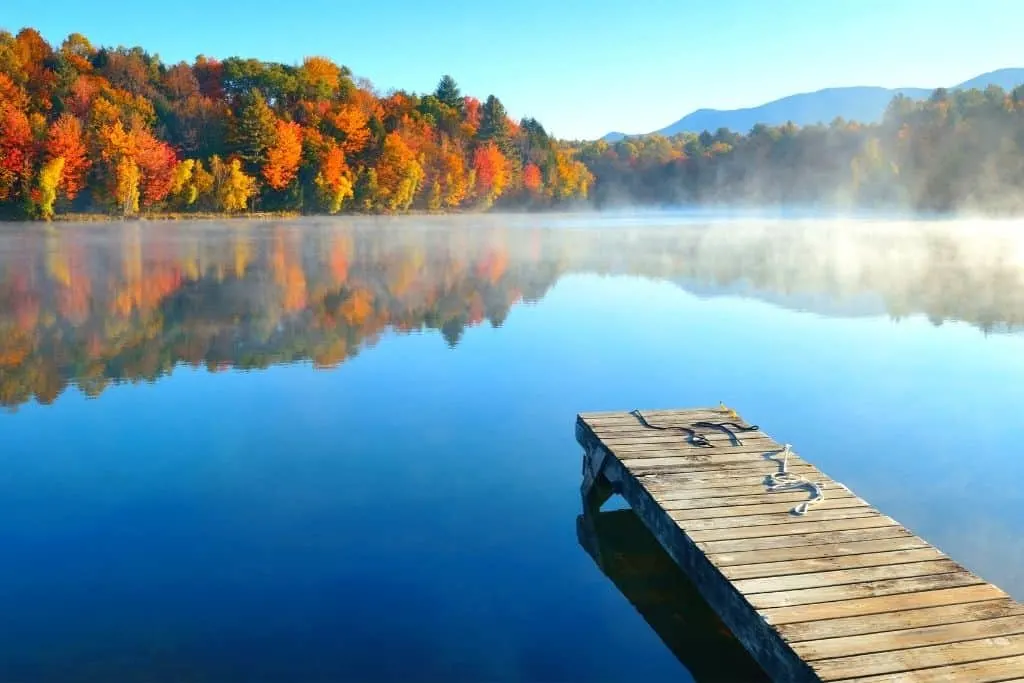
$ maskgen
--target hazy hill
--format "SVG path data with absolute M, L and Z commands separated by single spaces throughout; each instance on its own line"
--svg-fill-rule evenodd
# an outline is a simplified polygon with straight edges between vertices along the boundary
M 929 88 L 889 88 L 862 86 L 854 87 L 829 88 L 810 93 L 795 94 L 754 107 L 730 110 L 700 109 L 655 132 L 668 136 L 683 132 L 713 131 L 721 127 L 744 133 L 756 124 L 779 125 L 791 121 L 799 125 L 830 122 L 837 117 L 868 123 L 878 121 L 892 98 L 899 93 L 918 99 L 928 97 L 933 90 Z M 1009 90 L 1024 82 L 1024 68 L 1007 68 L 986 73 L 951 87 L 951 89 L 982 89 L 993 84 Z M 601 138 L 611 143 L 627 136 L 619 132 L 612 132 Z

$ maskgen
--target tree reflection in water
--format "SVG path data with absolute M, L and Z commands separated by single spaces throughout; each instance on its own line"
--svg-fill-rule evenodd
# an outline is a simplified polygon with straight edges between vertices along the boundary
M 181 363 L 216 371 L 226 368 L 252 369 L 302 360 L 330 369 L 371 345 L 383 334 L 435 330 L 454 348 L 467 328 L 484 323 L 499 327 L 516 303 L 538 301 L 561 276 L 578 273 L 627 274 L 670 280 L 699 296 L 739 293 L 783 306 L 842 316 L 924 314 L 937 325 L 947 320 L 966 321 L 990 333 L 1019 327 L 1024 319 L 1024 247 L 1013 231 L 991 225 L 803 222 L 654 225 L 638 220 L 579 219 L 520 217 L 425 218 L 162 224 L 63 225 L 47 233 L 13 224 L 0 234 L 0 405 L 15 406 L 33 399 L 49 404 L 72 382 L 89 395 L 98 395 L 110 382 L 154 381 Z

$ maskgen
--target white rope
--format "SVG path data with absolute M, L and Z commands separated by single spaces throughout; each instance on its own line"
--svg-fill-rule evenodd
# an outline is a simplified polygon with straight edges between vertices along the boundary
M 791 444 L 785 444 L 782 452 L 783 458 L 781 470 L 777 473 L 768 475 L 766 484 L 769 491 L 790 491 L 802 489 L 807 489 L 813 494 L 810 499 L 799 504 L 792 508 L 791 513 L 798 515 L 804 515 L 809 511 L 810 507 L 823 501 L 825 497 L 824 492 L 824 483 L 811 481 L 805 477 L 788 471 L 788 458 L 792 451 Z

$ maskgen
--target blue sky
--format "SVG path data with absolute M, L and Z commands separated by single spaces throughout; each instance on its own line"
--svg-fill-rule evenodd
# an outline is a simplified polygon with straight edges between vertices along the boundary
M 451 72 L 466 93 L 481 97 L 496 93 L 513 117 L 534 116 L 559 137 L 592 138 L 614 129 L 634 134 L 661 128 L 697 108 L 731 108 L 754 105 L 789 94 L 842 85 L 921 86 L 951 85 L 995 68 L 1024 65 L 1019 36 L 1024 7 L 1020 0 L 664 0 L 517 0 L 511 3 L 482 0 L 391 0 L 387 2 L 332 0 L 171 3 L 88 3 L 77 0 L 1 0 L 0 27 L 13 31 L 33 25 L 52 43 L 77 30 L 99 45 L 141 45 L 168 61 L 190 60 L 200 53 L 218 57 L 237 55 L 294 63 L 311 54 L 327 55 L 383 89 L 432 90 L 441 74 Z

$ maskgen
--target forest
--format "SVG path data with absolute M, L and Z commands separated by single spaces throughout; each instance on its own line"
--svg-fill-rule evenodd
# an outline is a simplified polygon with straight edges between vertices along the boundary
M 731 205 L 888 209 L 918 212 L 964 212 L 1014 214 L 1024 211 L 1024 85 L 1008 93 L 996 85 L 983 90 L 935 90 L 927 100 L 913 100 L 901 95 L 893 99 L 880 123 L 866 124 L 838 119 L 827 125 L 755 126 L 744 135 L 726 129 L 666 137 L 654 135 L 626 139 L 612 145 L 601 141 L 582 144 L 579 156 L 596 178 L 591 198 L 598 206 L 726 204 Z
M 480 100 L 463 95 L 452 77 L 442 77 L 434 93 L 419 95 L 398 91 L 382 94 L 344 68 L 323 57 L 309 57 L 297 66 L 232 57 L 221 61 L 200 56 L 192 63 L 167 64 L 141 48 L 96 48 L 81 34 L 71 34 L 58 46 L 49 45 L 36 30 L 24 28 L 15 35 L 0 31 L 0 213 L 9 218 L 50 218 L 68 212 L 133 216 L 141 213 L 278 211 L 333 214 L 345 210 L 384 213 L 412 210 L 481 210 L 496 206 L 531 208 L 563 204 L 586 197 L 593 178 L 571 147 L 553 140 L 535 119 L 512 121 L 497 96 Z
M 71 34 L 58 46 L 49 44 L 37 31 L 26 27 L 15 34 L 0 30 L 0 217 L 14 220 L 88 214 L 116 216 L 272 212 L 313 214 L 539 210 L 584 207 L 731 205 L 890 209 L 932 212 L 1019 213 L 1024 207 L 1024 88 L 934 92 L 926 101 L 895 97 L 881 122 L 868 124 L 838 119 L 825 126 L 756 126 L 746 133 L 727 130 L 629 138 L 616 142 L 555 140 L 535 118 L 513 121 L 496 95 L 480 100 L 462 93 L 453 77 L 443 75 L 433 93 L 381 92 L 328 58 L 312 56 L 295 66 L 235 57 L 166 64 L 140 47 L 94 47 L 84 35 Z

